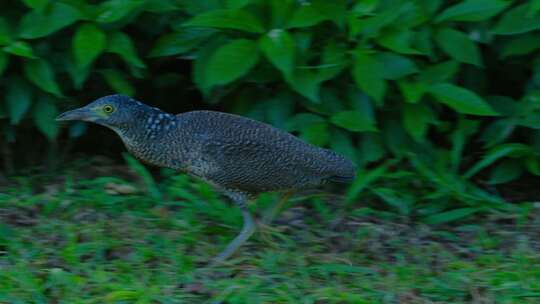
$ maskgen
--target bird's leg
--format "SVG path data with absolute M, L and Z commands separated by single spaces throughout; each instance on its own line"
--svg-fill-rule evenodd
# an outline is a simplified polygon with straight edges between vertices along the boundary
M 247 241 L 254 232 L 256 228 L 254 222 L 253 218 L 250 213 L 246 205 L 247 199 L 245 195 L 240 193 L 231 192 L 230 194 L 228 191 L 227 196 L 229 197 L 239 206 L 242 212 L 243 218 L 243 226 L 241 232 L 237 235 L 235 239 L 231 241 L 223 251 L 214 258 L 211 264 L 212 265 L 220 264 L 231 256 L 241 245 Z

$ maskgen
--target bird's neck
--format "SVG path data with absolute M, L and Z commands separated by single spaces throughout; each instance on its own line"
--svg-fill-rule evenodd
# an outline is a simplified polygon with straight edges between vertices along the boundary
M 165 163 L 167 159 L 162 148 L 167 141 L 167 138 L 170 138 L 172 133 L 177 131 L 179 122 L 176 116 L 162 111 L 156 108 L 149 107 L 136 113 L 128 126 L 115 130 L 121 138 L 128 150 L 138 158 L 151 164 L 162 166 L 170 166 Z

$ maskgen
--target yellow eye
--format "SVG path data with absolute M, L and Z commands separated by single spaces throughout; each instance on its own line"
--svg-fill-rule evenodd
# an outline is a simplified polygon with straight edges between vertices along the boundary
M 106 105 L 103 107 L 103 111 L 108 114 L 112 113 L 113 111 L 114 113 L 114 107 L 110 105 Z

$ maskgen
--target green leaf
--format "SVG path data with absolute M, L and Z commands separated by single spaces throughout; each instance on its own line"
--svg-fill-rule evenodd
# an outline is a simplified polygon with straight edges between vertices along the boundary
M 453 222 L 467 218 L 480 210 L 473 208 L 461 208 L 453 210 L 435 214 L 428 216 L 423 219 L 423 222 L 430 225 L 435 225 Z
M 357 150 L 353 143 L 353 138 L 348 132 L 335 128 L 337 129 L 333 129 L 331 136 L 330 145 L 331 149 L 343 155 L 349 159 L 355 161 L 356 157 Z
M 391 80 L 396 80 L 415 73 L 419 71 L 418 70 L 414 62 L 408 58 L 398 55 L 390 53 L 379 53 L 376 58 L 384 68 L 383 71 L 383 78 Z
M 257 49 L 257 43 L 251 40 L 243 39 L 238 39 L 232 41 L 216 50 L 213 55 L 209 58 L 208 62 L 205 68 L 205 72 L 208 86 L 222 85 L 227 84 L 247 74 L 257 62 L 259 57 Z
M 10 27 L 8 23 L 4 18 L 0 17 L 0 46 L 9 44 L 12 42 L 11 33 Z
M 529 3 L 525 3 L 512 9 L 504 14 L 495 27 L 494 30 L 495 33 L 501 35 L 511 35 L 523 33 L 535 30 L 540 29 L 540 17 L 536 14 L 530 14 Z
M 320 80 L 317 74 L 313 71 L 309 69 L 296 69 L 291 76 L 286 78 L 287 83 L 297 92 L 312 101 L 318 103 L 320 102 L 319 94 L 320 88 Z
M 0 52 L 0 75 L 1 77 L 3 73 L 9 64 L 9 56 L 5 53 L 1 51 Z
M 107 52 L 118 54 L 125 62 L 134 67 L 141 68 L 145 68 L 146 66 L 139 57 L 137 53 L 136 49 L 130 37 L 122 32 L 113 32 L 108 36 L 107 47 Z
M 271 63 L 277 68 L 286 76 L 290 76 L 294 68 L 295 50 L 295 42 L 291 35 L 286 31 L 278 29 L 274 29 L 262 37 L 259 43 L 262 51 Z
M 30 8 L 33 9 L 40 11 L 44 9 L 47 5 L 49 2 L 49 0 L 23 0 L 24 4 Z
M 326 43 L 323 50 L 321 58 L 321 64 L 316 71 L 318 75 L 317 76 L 320 82 L 323 82 L 327 80 L 332 79 L 342 72 L 344 70 L 348 63 L 347 53 L 348 51 L 345 45 L 336 44 L 332 41 Z
M 55 120 L 59 113 L 57 108 L 55 104 L 53 104 L 51 99 L 46 97 L 39 99 L 33 111 L 33 119 L 36 126 L 49 140 L 55 139 L 58 134 L 59 130 L 59 124 Z
M 483 169 L 489 166 L 498 160 L 504 157 L 522 157 L 527 155 L 531 155 L 532 151 L 530 147 L 524 144 L 516 143 L 506 143 L 493 148 L 485 154 L 481 161 L 478 162 L 472 167 L 463 175 L 465 178 L 469 178 L 473 176 Z
M 144 5 L 146 1 L 144 0 L 108 0 L 100 4 L 98 10 L 99 12 L 97 17 L 95 20 L 100 23 L 111 23 L 119 21 L 123 18 L 133 13 Z
M 334 114 L 331 118 L 331 122 L 336 125 L 354 132 L 377 131 L 374 120 L 363 112 L 351 110 L 352 111 L 345 111 Z
M 215 28 L 232 29 L 256 33 L 260 33 L 264 32 L 264 28 L 257 18 L 246 11 L 238 9 L 231 9 L 229 10 L 215 10 L 195 16 L 195 17 L 185 23 L 184 26 L 197 27 L 208 27 Z
M 409 103 L 417 103 L 424 95 L 428 89 L 428 85 L 422 82 L 413 82 L 405 80 L 401 80 L 397 82 L 401 92 L 405 99 Z
M 504 58 L 510 56 L 521 55 L 525 55 L 533 52 L 540 48 L 540 34 L 527 34 L 529 35 L 522 36 L 511 41 L 504 46 L 501 52 L 501 57 Z
M 76 22 L 81 17 L 78 10 L 71 6 L 55 0 L 47 9 L 41 12 L 35 10 L 23 16 L 19 28 L 20 28 L 19 37 L 27 39 L 31 39 L 43 37 L 53 33 Z
M 503 161 L 499 164 L 491 171 L 490 176 L 488 183 L 493 185 L 506 183 L 516 179 L 522 175 L 523 171 L 523 167 L 520 160 L 508 159 Z
M 286 129 L 291 132 L 293 131 L 297 131 L 301 130 L 304 126 L 312 124 L 320 123 L 325 122 L 325 119 L 320 116 L 310 113 L 300 113 L 295 115 L 286 121 Z
M 415 33 L 410 30 L 403 30 L 397 31 L 389 32 L 377 37 L 378 44 L 384 47 L 397 53 L 406 54 L 422 54 L 419 51 L 414 49 L 411 45 L 414 38 Z
M 73 53 L 76 64 L 81 67 L 87 67 L 104 51 L 107 43 L 107 38 L 104 32 L 95 25 L 93 24 L 87 23 L 80 26 L 79 27 L 76 32 L 73 39 Z
M 226 0 L 226 6 L 229 8 L 234 9 L 238 9 L 243 7 L 247 5 L 252 1 L 250 0 Z
M 116 70 L 111 69 L 101 70 L 100 72 L 103 76 L 109 86 L 116 92 L 129 96 L 135 96 L 135 88 L 129 83 L 124 74 Z
M 453 78 L 458 71 L 460 64 L 454 61 L 447 61 L 424 68 L 419 78 L 420 82 L 431 84 L 436 83 L 445 82 Z
M 434 84 L 429 90 L 432 95 L 439 101 L 447 105 L 456 111 L 460 113 L 487 116 L 494 116 L 498 115 L 491 107 L 491 106 L 480 97 L 471 91 L 448 83 Z
M 320 123 L 316 123 L 308 125 L 302 127 L 300 137 L 306 141 L 314 145 L 320 146 L 327 145 L 329 138 L 328 125 L 325 121 Z
M 482 61 L 480 51 L 478 47 L 468 36 L 461 32 L 450 28 L 446 28 L 437 32 L 435 39 L 441 49 L 452 58 L 460 62 L 467 63 L 479 66 L 482 66 Z
M 423 141 L 428 130 L 429 124 L 430 122 L 434 121 L 434 115 L 429 107 L 422 104 L 409 104 L 405 103 L 404 105 L 403 118 L 402 116 L 404 126 L 406 131 L 412 136 L 415 141 L 419 142 Z
M 498 14 L 511 4 L 511 1 L 497 0 L 467 0 L 450 7 L 443 11 L 435 20 L 436 22 L 451 21 L 469 21 L 473 22 L 486 20 Z
M 2 49 L 6 52 L 17 56 L 29 58 L 36 58 L 33 53 L 32 47 L 27 43 L 23 41 L 17 41 L 5 47 Z
M 149 55 L 151 57 L 169 56 L 174 55 L 183 54 L 195 48 L 196 46 L 209 39 L 211 35 L 215 33 L 215 29 L 189 28 L 184 28 L 179 31 L 165 35 L 159 38 Z
M 43 90 L 52 94 L 56 96 L 61 96 L 62 94 L 58 85 L 55 79 L 54 71 L 47 61 L 40 59 L 30 60 L 24 62 L 24 72 L 27 79 Z
M 291 19 L 287 25 L 288 28 L 294 28 L 309 27 L 317 24 L 325 20 L 329 20 L 329 16 L 320 11 L 313 5 L 301 5 L 294 13 Z
M 18 80 L 11 81 L 8 85 L 5 98 L 7 110 L 10 120 L 10 124 L 18 124 L 24 116 L 30 107 L 32 103 L 32 99 L 31 90 L 27 84 L 23 81 L 16 79 Z
M 384 79 L 385 69 L 383 65 L 381 65 L 379 61 L 371 55 L 363 51 L 357 51 L 354 64 L 352 71 L 352 75 L 358 87 L 364 91 L 368 95 L 373 98 L 380 104 L 383 100 L 386 89 L 386 84 Z

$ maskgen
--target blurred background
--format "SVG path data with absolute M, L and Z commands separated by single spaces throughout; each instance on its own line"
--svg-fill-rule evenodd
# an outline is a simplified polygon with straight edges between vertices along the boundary
M 540 303 L 540 189 L 540 1 L 484 0 L 204 0 L 16 0 L 0 2 L 0 303 L 267 303 Z M 352 159 L 358 165 L 358 177 L 351 186 L 336 186 L 295 196 L 272 229 L 254 237 L 229 264 L 210 277 L 196 278 L 192 271 L 220 250 L 241 228 L 241 213 L 208 185 L 174 172 L 146 167 L 127 155 L 118 137 L 109 130 L 80 122 L 62 126 L 53 120 L 60 113 L 112 93 L 122 93 L 172 113 L 206 109 L 236 113 L 269 123 L 316 145 L 328 147 Z M 260 197 L 252 207 L 255 214 L 279 198 L 271 193 Z

